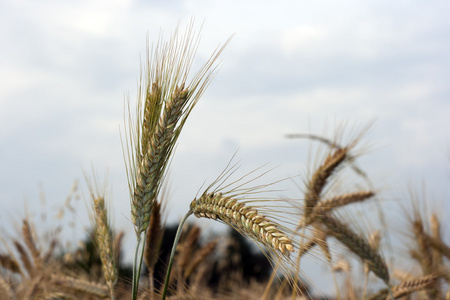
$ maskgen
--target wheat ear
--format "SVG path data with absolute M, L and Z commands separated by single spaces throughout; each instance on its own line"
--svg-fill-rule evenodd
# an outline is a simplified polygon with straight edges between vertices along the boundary
M 109 290 L 108 286 L 81 279 L 76 279 L 71 277 L 59 275 L 57 276 L 55 275 L 51 277 L 52 284 L 58 285 L 78 291 L 82 292 L 86 294 L 101 297 L 103 298 L 109 296 Z
M 14 258 L 9 255 L 0 254 L 0 266 L 14 273 L 22 273 L 21 268 L 18 262 Z
M 184 37 L 179 37 L 176 31 L 169 42 L 164 44 L 159 42 L 150 60 L 147 56 L 147 63 L 146 78 L 141 78 L 138 96 L 136 115 L 134 117 L 128 104 L 128 118 L 125 122 L 126 132 L 124 150 L 131 200 L 131 217 L 134 225 L 137 238 L 133 272 L 133 292 L 132 299 L 136 300 L 144 248 L 141 244 L 141 236 L 148 227 L 152 209 L 158 196 L 172 153 L 182 129 L 189 115 L 211 80 L 215 69 L 215 62 L 225 46 L 219 48 L 196 74 L 190 84 L 186 83 L 188 76 L 199 41 L 199 35 L 193 36 L 193 21 L 186 31 Z
M 330 153 L 325 160 L 314 173 L 311 178 L 307 185 L 307 190 L 305 194 L 304 215 L 304 224 L 311 224 L 310 216 L 314 208 L 320 200 L 321 194 L 325 186 L 330 178 L 341 164 L 345 161 L 348 156 L 348 148 L 338 148 Z M 299 223 L 299 227 L 303 226 Z
M 157 202 L 154 207 L 152 211 L 152 215 L 150 219 L 150 223 L 146 233 L 146 240 L 144 252 L 144 261 L 146 265 L 149 270 L 149 272 L 153 271 L 154 267 L 158 261 L 160 249 L 161 244 L 164 230 L 162 226 L 161 213 L 161 203 Z
M 32 234 L 31 228 L 29 223 L 25 218 L 23 221 L 22 232 L 26 246 L 30 252 L 33 259 L 34 265 L 37 270 L 40 270 L 43 266 L 43 259 L 42 259 L 40 251 L 38 250 Z
M 117 268 L 115 263 L 115 259 L 114 252 L 112 248 L 112 235 L 108 216 L 108 212 L 105 203 L 104 197 L 97 197 L 93 199 L 95 215 L 96 235 L 96 239 L 101 260 L 102 264 L 103 274 L 110 291 L 111 300 L 115 299 L 114 292 L 114 287 L 117 281 Z
M 19 254 L 23 265 L 27 271 L 31 278 L 34 275 L 35 269 L 25 248 L 18 240 L 14 241 L 14 245 Z
M 425 277 L 417 278 L 405 281 L 400 284 L 393 287 L 392 288 L 393 295 L 395 299 L 408 295 L 416 291 L 422 290 L 427 288 L 434 284 L 439 277 L 435 275 L 430 275 Z M 390 300 L 389 291 L 388 289 L 383 289 L 377 293 L 368 297 L 368 300 Z
M 214 64 L 224 47 L 215 52 L 203 67 L 197 73 L 190 84 L 186 82 L 199 40 L 199 36 L 193 36 L 193 23 L 187 29 L 184 37 L 179 37 L 176 31 L 169 42 L 164 44 L 159 43 L 154 52 L 151 59 L 147 58 L 147 78 L 145 84 L 142 80 L 138 98 L 136 121 L 129 110 L 128 123 L 126 123 L 129 133 L 126 140 L 128 148 L 124 150 L 128 154 L 126 158 L 131 198 L 132 218 L 138 236 L 145 231 L 148 225 L 152 208 L 157 198 L 167 166 L 179 135 L 187 118 L 212 78 L 215 69 Z
M 327 233 L 337 239 L 346 246 L 353 252 L 366 262 L 369 268 L 375 275 L 381 279 L 389 286 L 389 272 L 386 264 L 378 252 L 370 246 L 368 242 L 363 238 L 355 233 L 347 226 L 333 217 L 327 214 L 324 214 L 319 217 L 320 222 L 328 228 Z
M 425 234 L 425 238 L 427 243 L 428 243 L 434 248 L 437 250 L 443 255 L 450 259 L 450 247 L 446 245 L 443 241 L 434 237 Z
M 256 241 L 270 248 L 275 252 L 278 252 L 287 257 L 294 251 L 293 241 L 285 234 L 278 224 L 273 222 L 263 215 L 258 213 L 258 210 L 241 202 L 234 198 L 225 196 L 221 193 L 206 193 L 199 198 L 192 201 L 190 207 L 193 214 L 199 218 L 207 218 L 216 220 L 220 220 L 229 225 L 235 228 L 240 232 L 250 237 Z
M 183 272 L 183 274 L 184 278 L 188 278 L 199 265 L 201 262 L 205 261 L 206 258 L 215 250 L 218 243 L 218 240 L 213 240 L 196 252 L 191 261 L 186 267 Z
M 161 203 L 157 202 L 152 210 L 152 215 L 150 219 L 150 223 L 147 229 L 146 236 L 146 240 L 144 248 L 144 262 L 148 269 L 149 291 L 150 299 L 152 299 L 154 294 L 154 268 L 159 258 L 161 248 L 161 244 L 163 237 L 164 229 L 162 224 L 161 207 Z

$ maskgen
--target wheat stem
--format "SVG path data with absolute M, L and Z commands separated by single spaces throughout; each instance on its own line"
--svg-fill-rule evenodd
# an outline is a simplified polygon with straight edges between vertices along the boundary
M 188 217 L 192 214 L 192 213 L 191 209 L 184 217 L 179 224 L 175 238 L 172 249 L 167 269 L 166 276 L 164 284 L 162 297 L 161 300 L 165 300 L 170 279 L 170 276 L 174 258 L 175 256 L 176 250 L 179 240 L 181 236 L 183 226 Z

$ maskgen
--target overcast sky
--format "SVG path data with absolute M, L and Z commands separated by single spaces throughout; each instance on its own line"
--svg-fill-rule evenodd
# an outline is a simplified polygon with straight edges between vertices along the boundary
M 180 138 L 170 174 L 171 201 L 167 208 L 170 221 L 175 221 L 185 213 L 191 200 L 204 182 L 211 182 L 235 152 L 244 171 L 266 164 L 279 167 L 269 175 L 268 180 L 300 174 L 306 170 L 309 145 L 307 141 L 285 139 L 287 133 L 312 132 L 333 137 L 334 128 L 344 120 L 352 130 L 376 121 L 364 140 L 373 146 L 358 163 L 383 190 L 384 199 L 391 202 L 407 193 L 407 187 L 425 181 L 427 188 L 448 213 L 450 165 L 450 17 L 450 3 L 446 1 L 174 1 L 21 1 L 3 0 L 0 6 L 0 228 L 7 228 L 12 219 L 18 221 L 24 214 L 24 207 L 34 214 L 42 210 L 40 194 L 44 192 L 46 199 L 45 211 L 51 219 L 66 199 L 75 180 L 79 181 L 81 192 L 87 194 L 82 171 L 94 168 L 101 183 L 107 173 L 116 226 L 132 234 L 128 191 L 119 132 L 123 122 L 124 94 L 135 100 L 141 57 L 145 57 L 147 33 L 151 43 L 156 42 L 161 31 L 167 40 L 179 22 L 183 29 L 193 16 L 202 36 L 194 69 L 204 62 L 215 49 L 234 34 L 233 39 L 221 57 L 221 68 L 191 116 Z M 75 221 L 85 226 L 89 225 L 84 204 L 78 204 Z M 300 193 L 293 184 L 288 194 Z

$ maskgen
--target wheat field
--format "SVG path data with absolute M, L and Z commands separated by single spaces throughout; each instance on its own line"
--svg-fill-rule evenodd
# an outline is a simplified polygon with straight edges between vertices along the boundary
M 279 180 L 297 180 L 301 188 L 296 196 L 290 199 L 265 196 L 265 192 L 276 188 L 277 182 L 257 184 L 267 171 L 260 169 L 244 174 L 232 160 L 207 187 L 202 189 L 190 203 L 186 203 L 186 216 L 174 227 L 165 223 L 165 217 L 170 208 L 164 186 L 171 160 L 184 124 L 218 69 L 217 61 L 229 41 L 215 51 L 198 71 L 191 73 L 191 67 L 199 41 L 199 35 L 190 24 L 185 31 L 176 30 L 169 41 L 158 41 L 149 53 L 144 69 L 141 73 L 137 101 L 126 100 L 125 120 L 121 135 L 130 193 L 130 218 L 135 231 L 135 252 L 133 266 L 126 265 L 122 259 L 124 233 L 115 231 L 110 220 L 110 203 L 107 194 L 89 181 L 92 223 L 87 239 L 73 251 L 65 252 L 56 234 L 52 239 L 44 239 L 31 219 L 24 216 L 18 237 L 2 237 L 5 251 L 0 254 L 0 299 L 275 299 L 450 299 L 450 243 L 445 233 L 446 220 L 431 208 L 425 209 L 425 198 L 415 196 L 418 191 L 411 191 L 409 204 L 402 209 L 406 221 L 400 231 L 407 251 L 396 251 L 382 212 L 382 202 L 377 198 L 380 188 L 357 163 L 360 156 L 365 155 L 363 139 L 366 129 L 361 130 L 350 139 L 343 139 L 339 128 L 334 136 L 292 135 L 287 138 L 300 138 L 319 145 L 321 152 L 311 154 L 317 159 L 308 163 L 311 167 L 301 179 L 291 178 Z M 334 295 L 323 295 L 320 282 L 311 282 L 302 264 L 303 260 L 314 260 L 330 273 L 335 282 Z M 228 225 L 230 232 L 205 239 L 202 228 L 195 224 L 195 217 Z M 377 203 L 380 214 L 366 214 L 379 220 L 362 220 L 354 214 L 353 206 L 365 208 L 367 203 Z M 352 172 L 360 184 L 347 177 L 345 172 Z M 393 256 L 408 262 L 402 265 L 394 263 Z M 381 224 L 381 228 L 366 228 L 368 223 Z

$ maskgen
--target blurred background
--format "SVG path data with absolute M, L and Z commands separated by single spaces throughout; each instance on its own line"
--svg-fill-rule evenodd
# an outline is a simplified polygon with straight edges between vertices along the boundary
M 221 57 L 220 69 L 190 117 L 180 138 L 169 174 L 167 216 L 168 223 L 175 223 L 186 213 L 189 204 L 201 187 L 213 181 L 235 153 L 244 173 L 265 164 L 277 168 L 265 177 L 266 182 L 307 173 L 315 159 L 311 141 L 285 138 L 287 134 L 311 133 L 333 138 L 337 128 L 343 124 L 353 133 L 370 123 L 374 124 L 364 138 L 369 151 L 357 161 L 381 192 L 380 197 L 389 215 L 395 218 L 398 200 L 407 194 L 409 188 L 427 191 L 430 208 L 438 208 L 443 216 L 449 214 L 450 140 L 450 21 L 448 14 L 450 3 L 445 1 L 276 1 L 48 1 L 21 1 L 3 0 L 0 6 L 0 229 L 12 235 L 25 213 L 34 216 L 43 230 L 55 224 L 65 224 L 71 241 L 84 238 L 86 229 L 90 226 L 86 202 L 88 195 L 83 172 L 91 175 L 94 169 L 101 186 L 106 186 L 114 214 L 115 228 L 126 231 L 127 257 L 131 257 L 135 241 L 130 216 L 129 196 L 120 136 L 124 118 L 124 100 L 127 95 L 135 101 L 141 63 L 146 57 L 146 40 L 155 45 L 160 36 L 167 41 L 178 24 L 183 31 L 193 17 L 202 37 L 192 72 L 196 71 L 217 47 L 234 35 Z M 305 177 L 301 176 L 282 183 L 283 195 L 301 198 L 301 186 Z M 312 280 L 323 273 L 320 269 L 309 273 Z

